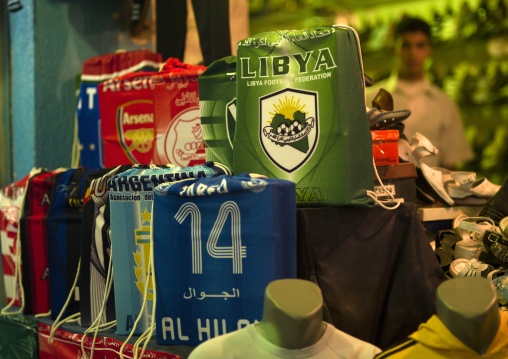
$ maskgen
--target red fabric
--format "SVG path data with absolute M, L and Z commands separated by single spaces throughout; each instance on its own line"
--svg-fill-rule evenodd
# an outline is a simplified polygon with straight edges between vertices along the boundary
M 83 64 L 82 75 L 103 75 L 121 71 L 137 65 L 141 62 L 144 61 L 162 62 L 162 55 L 146 50 L 142 50 L 125 52 L 96 56 L 86 60 Z
M 154 128 L 154 120 L 153 101 L 150 80 L 154 72 L 137 72 L 109 80 L 99 84 L 99 106 L 101 122 L 101 129 L 104 152 L 104 163 L 106 167 L 129 164 L 148 164 L 152 162 L 153 154 Z
M 81 341 L 82 335 L 71 333 L 58 329 L 54 337 L 54 341 L 50 344 L 48 342 L 51 326 L 40 322 L 38 326 L 39 350 L 39 359 L 53 359 L 76 358 L 82 358 Z M 94 357 L 99 357 L 102 359 L 115 359 L 119 358 L 119 351 L 123 343 L 115 339 L 107 337 L 97 337 L 94 348 Z M 146 350 L 142 358 L 161 359 L 182 359 L 178 355 L 149 350 Z M 124 358 L 133 358 L 133 353 L 132 351 L 133 345 L 127 344 L 123 352 Z M 92 337 L 87 337 L 85 341 L 85 350 L 88 358 L 90 356 L 90 349 L 92 344 L 93 334 Z
M 22 199 L 25 192 L 25 187 L 29 178 L 29 173 L 25 177 L 7 186 L 2 189 L 2 199 L 0 203 L 0 237 L 2 245 L 3 274 L 6 281 L 6 297 L 8 302 L 10 302 L 14 294 L 12 291 L 12 285 L 8 285 L 7 280 L 14 280 L 15 272 L 15 268 L 17 249 L 17 237 L 19 225 L 20 212 L 22 203 Z M 20 302 L 17 298 L 14 302 L 14 306 L 21 306 Z M 19 298 L 19 292 L 14 295 Z
M 24 258 L 28 259 L 29 272 L 30 288 L 25 288 L 32 297 L 30 310 L 32 314 L 46 313 L 50 310 L 49 277 L 47 272 L 48 268 L 47 236 L 46 231 L 46 219 L 50 204 L 51 191 L 53 186 L 53 178 L 58 171 L 52 171 L 34 176 L 30 181 L 26 197 L 28 211 L 25 214 L 25 221 L 26 238 L 22 238 L 26 243 L 27 253 L 22 253 Z
M 184 64 L 177 59 L 170 58 L 164 64 L 160 72 L 153 76 L 152 80 L 153 90 L 155 122 L 155 132 L 154 163 L 159 165 L 170 164 L 183 167 L 199 165 L 206 161 L 205 146 L 202 138 L 197 77 L 206 70 L 205 66 Z

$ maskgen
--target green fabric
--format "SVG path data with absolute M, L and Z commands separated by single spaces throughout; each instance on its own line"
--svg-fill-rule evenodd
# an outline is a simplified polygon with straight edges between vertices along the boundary
M 198 79 L 202 132 L 206 150 L 206 160 L 219 162 L 231 169 L 233 164 L 233 150 L 232 145 L 235 132 L 236 118 L 236 56 L 229 56 L 224 58 L 217 60 L 210 65 L 205 72 L 200 75 Z
M 25 359 L 34 358 L 38 358 L 38 325 L 37 321 L 29 318 L 17 315 L 8 316 L 0 315 L 0 358 Z
M 358 40 L 354 30 L 347 27 L 322 26 L 299 31 L 279 31 L 259 34 L 239 42 L 237 48 L 237 126 L 233 144 L 234 152 L 233 169 L 235 173 L 248 172 L 261 174 L 276 178 L 291 180 L 297 184 L 297 202 L 299 206 L 369 206 L 374 203 L 365 192 L 373 189 L 373 174 L 372 143 L 366 116 L 363 71 Z

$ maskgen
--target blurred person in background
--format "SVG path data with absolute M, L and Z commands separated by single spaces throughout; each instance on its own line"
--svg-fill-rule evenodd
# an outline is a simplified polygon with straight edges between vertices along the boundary
M 404 17 L 395 29 L 394 40 L 394 50 L 396 57 L 396 67 L 389 78 L 367 89 L 366 102 L 368 107 L 372 107 L 372 101 L 381 87 L 390 92 L 393 98 L 394 110 L 410 109 L 412 113 L 404 122 L 405 126 L 403 133 L 410 142 L 415 132 L 419 132 L 427 138 L 439 151 L 439 155 L 426 157 L 422 161 L 433 167 L 444 167 L 450 169 L 455 169 L 458 162 L 466 162 L 473 159 L 473 152 L 466 138 L 462 121 L 457 104 L 436 86 L 430 83 L 426 76 L 426 63 L 432 52 L 430 25 L 418 18 Z

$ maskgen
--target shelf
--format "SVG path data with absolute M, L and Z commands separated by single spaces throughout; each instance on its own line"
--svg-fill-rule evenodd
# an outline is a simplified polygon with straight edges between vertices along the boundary
M 470 217 L 477 216 L 483 207 L 484 206 L 455 206 L 451 207 L 437 206 L 432 206 L 430 207 L 422 207 L 418 208 L 418 214 L 422 222 L 452 220 L 460 214 L 464 214 Z

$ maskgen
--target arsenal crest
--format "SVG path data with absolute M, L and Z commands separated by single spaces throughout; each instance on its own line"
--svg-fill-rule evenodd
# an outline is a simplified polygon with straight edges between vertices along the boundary
M 273 163 L 286 172 L 291 173 L 300 167 L 312 156 L 318 141 L 318 96 L 317 92 L 306 91 L 288 88 L 260 98 L 260 122 L 259 131 L 260 141 L 264 151 Z
M 117 112 L 117 130 L 119 141 L 124 152 L 132 163 L 150 163 L 153 151 L 152 147 L 154 139 L 154 125 L 153 102 L 149 100 L 139 100 L 126 103 L 118 107 Z

